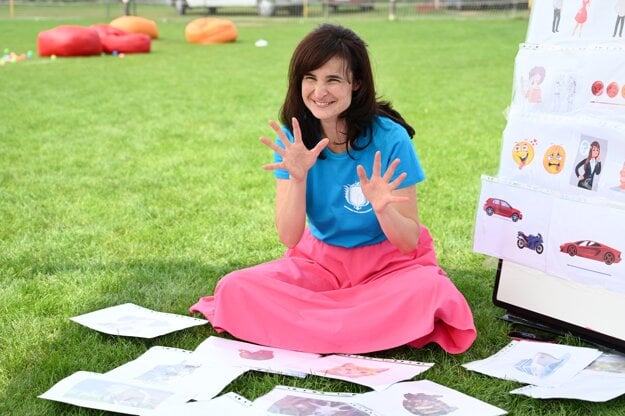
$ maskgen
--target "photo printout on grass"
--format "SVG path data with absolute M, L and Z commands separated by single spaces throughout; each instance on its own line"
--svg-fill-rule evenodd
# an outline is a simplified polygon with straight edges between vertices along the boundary
M 490 357 L 463 365 L 466 369 L 498 378 L 542 386 L 554 386 L 559 385 L 570 380 L 602 354 L 596 349 L 548 343 L 525 341 L 513 341 L 505 347 Z
M 530 385 L 511 391 L 512 394 L 516 394 L 523 395 L 535 398 L 551 398 L 574 399 L 595 402 L 604 402 L 615 398 L 625 394 L 625 356 L 617 354 L 608 354 L 604 353 L 586 368 L 576 375 L 569 381 L 558 386 L 550 387 L 545 387 Z
M 277 386 L 266 394 L 256 399 L 253 403 L 253 408 L 265 415 L 330 416 L 383 416 L 389 413 L 377 413 L 362 404 L 358 403 L 358 399 L 361 395 L 353 393 L 334 393 L 317 391 L 284 386 Z
M 38 397 L 44 399 L 51 400 L 88 408 L 134 415 L 140 415 L 144 412 L 156 409 L 162 406 L 182 404 L 188 401 L 191 397 L 191 393 L 181 393 L 162 387 L 154 386 L 153 384 L 128 380 L 120 380 L 106 375 L 83 371 L 79 371 L 65 378 L 57 383 L 47 391 Z
M 262 346 L 250 343 L 211 336 L 200 344 L 193 353 L 193 359 L 203 363 L 220 363 L 224 365 L 240 366 L 248 369 L 294 376 L 303 378 L 307 374 L 297 369 L 297 363 L 319 357 L 319 354 L 306 353 Z
M 364 393 L 357 398 L 358 403 L 363 404 L 374 411 L 384 415 L 401 416 L 408 416 L 412 415 L 427 416 L 433 415 L 442 416 L 446 415 L 453 416 L 495 416 L 508 414 L 505 410 L 496 407 L 460 392 L 428 380 L 397 383 L 386 390 Z
M 210 415 L 227 416 L 262 416 L 266 415 L 251 408 L 252 402 L 233 392 L 230 392 L 210 400 L 189 402 L 183 404 L 171 406 L 162 406 L 155 410 L 144 413 L 140 416 L 206 416 Z
M 435 364 L 400 360 L 386 359 L 353 355 L 330 355 L 298 363 L 301 370 L 310 374 L 347 381 L 367 386 L 375 390 L 383 390 L 395 383 L 412 378 L 430 368 Z
M 181 392 L 195 392 L 194 399 L 199 400 L 208 400 L 214 397 L 235 379 L 248 370 L 240 367 L 211 364 L 203 364 L 190 361 L 192 351 L 168 347 L 154 346 L 136 359 L 114 369 L 105 374 L 111 377 L 139 381 Z
M 73 321 L 97 331 L 112 335 L 146 338 L 152 338 L 195 326 L 204 325 L 209 321 L 201 319 L 169 313 L 155 311 L 130 303 L 106 308 L 70 318 Z

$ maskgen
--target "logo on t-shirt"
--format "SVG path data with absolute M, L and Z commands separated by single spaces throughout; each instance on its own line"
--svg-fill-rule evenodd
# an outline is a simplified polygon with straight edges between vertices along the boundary
M 354 213 L 363 214 L 367 213 L 371 211 L 370 203 L 363 194 L 360 182 L 355 183 L 350 185 L 344 185 L 344 193 L 346 201 L 350 205 L 343 205 L 346 209 Z

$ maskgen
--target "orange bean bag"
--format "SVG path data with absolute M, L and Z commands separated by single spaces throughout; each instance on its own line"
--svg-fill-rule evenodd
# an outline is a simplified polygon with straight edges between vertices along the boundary
M 140 33 L 148 35 L 153 39 L 158 39 L 158 28 L 155 22 L 149 19 L 137 16 L 122 16 L 111 21 L 110 26 L 124 31 L 130 33 Z
M 91 28 L 67 25 L 62 25 L 50 30 L 39 32 L 37 40 L 38 52 L 39 56 L 81 56 L 100 55 L 102 52 L 102 45 L 97 31 Z
M 129 34 L 115 35 L 108 35 L 101 37 L 103 52 L 111 54 L 115 52 L 122 53 L 146 53 L 150 52 L 151 46 L 151 38 L 149 35 L 138 33 L 127 33 Z
M 193 20 L 186 25 L 185 30 L 185 36 L 188 42 L 202 44 L 213 44 L 233 42 L 237 39 L 237 31 L 236 27 L 232 21 L 226 19 L 212 18 L 206 17 L 208 18 L 200 18 Z

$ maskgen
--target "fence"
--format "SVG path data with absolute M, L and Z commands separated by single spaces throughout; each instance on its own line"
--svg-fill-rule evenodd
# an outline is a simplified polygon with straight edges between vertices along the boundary
M 20 19 L 37 18 L 109 18 L 124 14 L 136 14 L 151 18 L 176 18 L 185 15 L 246 16 L 271 15 L 267 18 L 299 17 L 325 17 L 354 15 L 360 17 L 400 19 L 433 18 L 440 16 L 456 15 L 465 17 L 482 16 L 491 16 L 524 17 L 528 15 L 528 0 L 343 0 L 243 0 L 165 0 L 131 0 L 127 5 L 123 0 L 57 1 L 0 0 L 0 19 L 16 18 Z M 267 9 L 262 5 L 278 1 L 283 1 L 286 6 Z M 220 7 L 208 7 L 216 3 Z M 241 6 L 230 6 L 233 2 Z M 244 6 L 245 1 L 252 2 Z

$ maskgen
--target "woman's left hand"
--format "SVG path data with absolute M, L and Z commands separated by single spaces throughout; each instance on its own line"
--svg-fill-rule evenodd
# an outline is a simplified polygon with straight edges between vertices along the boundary
M 382 212 L 389 204 L 394 203 L 406 202 L 410 198 L 394 195 L 393 192 L 401 183 L 407 175 L 405 172 L 399 174 L 395 180 L 391 181 L 396 169 L 400 162 L 399 158 L 394 160 L 382 175 L 381 168 L 381 153 L 377 151 L 374 158 L 373 168 L 371 177 L 367 178 L 365 170 L 362 165 L 357 165 L 357 173 L 360 180 L 361 188 L 364 195 L 371 204 L 376 213 Z

